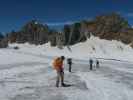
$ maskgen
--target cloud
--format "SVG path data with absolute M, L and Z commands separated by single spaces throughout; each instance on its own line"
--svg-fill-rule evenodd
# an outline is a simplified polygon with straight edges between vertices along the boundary
M 49 26 L 62 26 L 68 24 L 72 24 L 76 22 L 79 22 L 83 20 L 89 20 L 87 21 L 92 20 L 91 16 L 90 18 L 86 17 L 83 18 L 79 18 L 81 19 L 71 21 L 61 22 L 47 22 L 45 23 Z
M 71 24 L 75 22 L 55 22 L 53 23 L 46 23 L 47 25 L 52 26 L 62 26 L 66 24 Z

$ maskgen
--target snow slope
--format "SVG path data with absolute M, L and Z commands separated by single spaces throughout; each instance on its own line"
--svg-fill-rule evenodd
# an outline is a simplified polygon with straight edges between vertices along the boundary
M 92 71 L 89 70 L 89 67 L 87 62 L 82 60 L 75 60 L 73 65 L 72 68 L 72 73 L 68 73 L 68 65 L 64 65 L 65 69 L 65 83 L 68 83 L 73 85 L 70 87 L 62 87 L 56 88 L 55 86 L 55 82 L 56 74 L 55 72 L 49 64 L 50 58 L 46 56 L 42 56 L 40 55 L 27 53 L 20 51 L 19 52 L 15 50 L 7 49 L 6 50 L 2 49 L 3 50 L 0 50 L 1 55 L 3 53 L 5 54 L 0 56 L 0 100 L 132 100 L 133 96 L 133 65 L 132 63 L 113 61 L 108 61 L 100 60 L 100 67 L 99 69 L 95 69 Z M 10 60 L 7 58 L 11 58 L 15 60 L 8 61 Z M 3 57 L 4 59 L 6 61 L 3 61 Z M 10 63 L 5 63 L 9 61 Z
M 96 58 L 100 58 L 113 59 L 129 61 L 133 61 L 133 49 L 128 45 L 126 45 L 118 41 L 113 40 L 111 41 L 99 39 L 100 38 L 96 37 L 90 36 L 92 37 L 85 42 L 74 45 L 69 48 L 71 48 L 71 52 L 67 47 L 65 47 L 62 49 L 60 49 L 56 47 L 51 47 L 49 43 L 42 45 L 37 46 L 33 45 L 29 45 L 28 43 L 24 44 L 10 44 L 11 48 L 13 46 L 19 46 L 20 48 L 19 52 L 20 51 L 22 51 L 26 53 L 49 56 L 56 56 L 65 55 L 67 57 L 71 57 L 81 59 L 88 59 L 89 57 Z

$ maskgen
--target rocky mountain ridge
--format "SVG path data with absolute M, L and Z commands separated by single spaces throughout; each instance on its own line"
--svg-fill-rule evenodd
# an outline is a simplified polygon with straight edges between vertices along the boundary
M 51 46 L 57 46 L 61 48 L 64 46 L 72 45 L 77 43 L 86 41 L 90 36 L 91 35 L 97 36 L 98 37 L 102 39 L 111 40 L 117 40 L 122 42 L 126 44 L 130 44 L 133 48 L 133 29 L 128 23 L 128 21 L 118 14 L 116 13 L 112 13 L 110 14 L 102 15 L 98 16 L 91 20 L 85 20 L 74 23 L 70 25 L 64 25 L 64 27 L 62 30 L 62 32 L 59 32 L 55 30 L 51 30 L 48 25 L 39 23 L 37 20 L 33 20 L 24 25 L 19 31 L 13 31 L 7 34 L 7 36 L 3 39 L 11 43 L 15 43 L 13 42 L 19 43 L 23 43 L 27 42 L 31 44 L 36 44 L 36 45 L 40 44 L 44 44 L 48 42 L 52 43 L 51 44 Z M 2 41 L 4 40 L 2 39 L 1 39 Z

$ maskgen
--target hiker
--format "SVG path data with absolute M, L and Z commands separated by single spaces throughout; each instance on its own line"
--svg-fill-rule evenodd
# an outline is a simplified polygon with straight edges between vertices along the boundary
M 69 72 L 71 72 L 72 60 L 73 59 L 69 58 L 67 59 L 67 63 L 69 66 Z
M 65 59 L 65 57 L 63 56 L 59 57 L 58 56 L 55 60 L 54 58 L 53 66 L 57 73 L 56 87 L 59 87 L 60 80 L 61 80 L 61 84 L 64 88 L 65 85 L 64 82 L 64 75 L 63 62 Z
M 96 68 L 97 68 L 101 67 L 99 66 L 99 62 L 100 61 L 96 60 Z
M 94 69 L 93 68 L 93 60 L 91 58 L 89 61 L 90 66 L 90 70 Z

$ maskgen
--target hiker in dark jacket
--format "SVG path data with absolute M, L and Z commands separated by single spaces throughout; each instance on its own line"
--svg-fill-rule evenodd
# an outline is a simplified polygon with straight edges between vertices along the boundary
M 67 59 L 67 63 L 69 66 L 69 72 L 71 72 L 72 63 L 72 59 L 70 58 Z
M 93 60 L 91 58 L 89 61 L 90 66 L 90 70 L 94 69 L 93 68 Z

